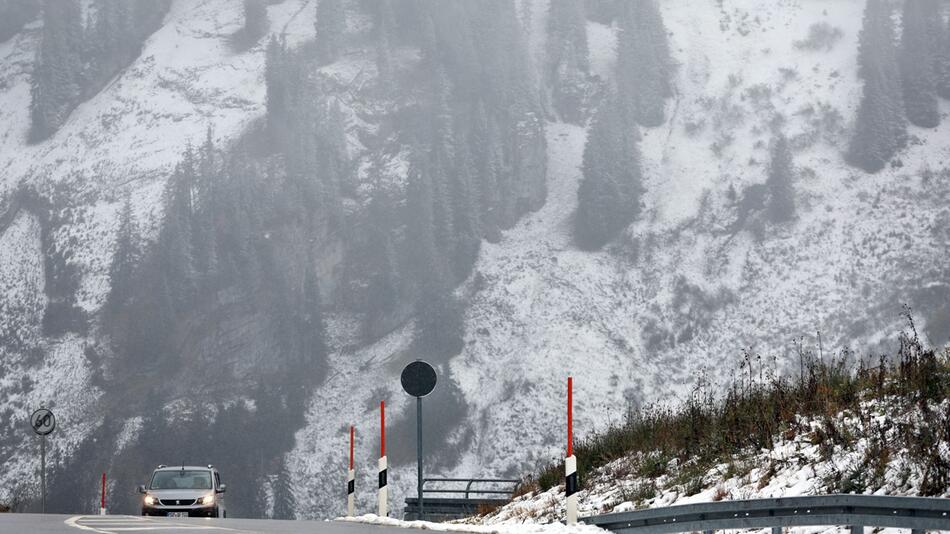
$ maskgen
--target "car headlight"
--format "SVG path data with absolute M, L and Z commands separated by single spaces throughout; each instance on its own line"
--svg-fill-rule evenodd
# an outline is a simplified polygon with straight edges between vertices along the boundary
M 215 497 L 214 492 L 204 496 L 197 499 L 196 503 L 202 505 L 209 505 L 214 503 Z
M 151 495 L 146 495 L 144 499 L 144 503 L 147 505 L 154 505 L 158 503 L 158 498 Z

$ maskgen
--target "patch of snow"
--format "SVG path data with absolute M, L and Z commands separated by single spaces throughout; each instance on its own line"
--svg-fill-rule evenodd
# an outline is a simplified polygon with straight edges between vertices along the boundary
M 636 468 L 646 452 L 636 453 L 598 468 L 583 482 L 579 498 L 579 511 L 582 516 L 721 500 L 765 498 L 828 494 L 827 478 L 839 473 L 871 469 L 863 463 L 871 445 L 868 437 L 884 435 L 894 444 L 901 424 L 917 424 L 922 414 L 918 408 L 908 409 L 905 402 L 887 399 L 863 402 L 860 414 L 841 412 L 833 416 L 831 424 L 844 433 L 857 436 L 849 446 L 834 445 L 830 455 L 822 454 L 820 445 L 814 443 L 810 432 L 801 432 L 790 438 L 778 436 L 772 449 L 751 451 L 733 458 L 733 464 L 716 465 L 703 476 L 702 491 L 688 496 L 683 487 L 675 482 L 676 460 L 669 462 L 668 473 L 652 479 L 639 476 Z M 513 502 L 485 516 L 466 519 L 463 523 L 500 528 L 512 524 L 555 522 L 563 518 L 565 505 L 564 488 L 563 483 L 546 491 L 518 496 Z M 922 477 L 921 466 L 914 464 L 907 451 L 898 448 L 890 455 L 878 486 L 867 487 L 865 494 L 888 495 L 918 495 Z M 790 529 L 794 533 L 847 532 L 843 527 L 805 527 Z M 803 427 L 817 429 L 827 424 L 817 419 L 802 419 Z M 936 445 L 945 458 L 950 458 L 950 443 L 941 442 Z M 946 400 L 932 410 L 950 410 L 950 401 Z M 639 500 L 631 501 L 629 495 L 642 495 Z M 883 529 L 890 533 L 901 529 Z M 769 532 L 762 529 L 747 532 Z M 944 496 L 950 496 L 949 488 Z
M 381 517 L 374 514 L 367 514 L 362 516 L 348 517 L 337 517 L 335 521 L 387 526 L 392 527 L 440 532 L 466 532 L 476 534 L 603 534 L 607 531 L 594 526 L 581 524 L 568 526 L 560 523 L 539 524 L 535 523 L 518 524 L 508 523 L 487 526 L 467 524 L 439 523 L 424 521 L 406 521 L 385 517 Z

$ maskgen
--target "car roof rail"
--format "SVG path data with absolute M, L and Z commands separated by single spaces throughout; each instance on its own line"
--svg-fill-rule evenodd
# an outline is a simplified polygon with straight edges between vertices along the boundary
M 210 469 L 214 469 L 214 465 L 210 464 L 208 464 L 208 468 Z
M 158 467 L 159 469 L 167 467 L 165 464 L 159 464 Z

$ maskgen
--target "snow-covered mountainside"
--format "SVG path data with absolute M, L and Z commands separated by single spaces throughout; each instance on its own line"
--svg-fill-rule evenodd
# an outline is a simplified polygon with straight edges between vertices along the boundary
M 912 129 L 917 141 L 900 157 L 904 165 L 871 176 L 845 164 L 842 157 L 861 88 L 856 72 L 857 41 L 864 2 L 746 2 L 700 3 L 685 1 L 661 2 L 678 70 L 668 124 L 644 131 L 646 214 L 606 253 L 579 252 L 571 243 L 571 225 L 585 137 L 584 128 L 560 123 L 548 124 L 548 203 L 506 233 L 499 244 L 485 244 L 471 280 L 461 291 L 468 297 L 465 351 L 446 368 L 458 381 L 470 414 L 454 440 L 464 453 L 457 467 L 439 474 L 489 476 L 518 474 L 558 456 L 563 443 L 564 377 L 574 374 L 579 432 L 592 432 L 622 420 L 628 407 L 678 398 L 703 374 L 724 381 L 736 370 L 743 348 L 776 357 L 779 369 L 798 364 L 785 358 L 802 337 L 818 346 L 813 333 L 819 331 L 825 348 L 877 349 L 900 321 L 901 304 L 908 303 L 936 323 L 946 279 L 939 252 L 947 247 L 947 175 L 938 176 L 950 157 L 950 131 Z M 734 228 L 738 210 L 729 193 L 766 180 L 770 122 L 779 117 L 797 149 L 799 219 L 785 228 L 752 231 Z M 301 432 L 294 454 L 314 478 L 309 491 L 320 492 L 321 455 L 345 450 L 341 425 L 354 420 L 359 428 L 376 428 L 371 395 L 356 388 L 364 375 L 353 375 L 351 406 L 363 406 L 327 425 L 320 394 L 310 410 L 327 432 Z M 843 37 L 830 52 L 798 49 L 788 35 L 805 40 L 810 24 L 823 21 L 842 29 Z M 593 66 L 613 62 L 612 29 L 589 22 Z M 410 466 L 394 475 L 399 488 L 412 488 Z M 926 323 L 935 343 L 946 341 L 943 325 Z M 375 440 L 361 440 L 360 457 L 372 459 Z M 376 346 L 361 353 L 350 366 L 372 359 Z M 337 471 L 343 472 L 344 456 L 337 452 Z M 367 487 L 362 500 L 369 507 L 373 496 Z M 544 14 L 544 4 L 537 4 L 532 13 Z
M 644 195 L 642 217 L 602 252 L 576 249 L 571 233 L 587 127 L 560 122 L 551 114 L 546 125 L 547 191 L 545 204 L 503 232 L 497 243 L 483 243 L 472 275 L 455 291 L 465 304 L 465 338 L 461 354 L 438 366 L 443 379 L 426 412 L 446 433 L 431 437 L 429 475 L 515 476 L 558 455 L 563 441 L 564 377 L 575 376 L 577 430 L 584 435 L 621 420 L 631 407 L 679 398 L 703 373 L 714 381 L 729 379 L 744 348 L 773 357 L 781 371 L 795 343 L 819 330 L 824 347 L 876 350 L 895 329 L 903 302 L 912 306 L 934 344 L 945 343 L 950 332 L 945 251 L 950 240 L 949 103 L 940 101 L 944 124 L 936 129 L 910 128 L 911 141 L 895 164 L 872 176 L 846 164 L 843 157 L 861 93 L 856 54 L 864 0 L 721 1 L 663 0 L 660 4 L 677 70 L 663 126 L 643 129 Z M 61 251 L 78 274 L 75 305 L 91 317 L 100 312 L 110 289 L 109 271 L 123 196 L 130 191 L 136 217 L 150 239 L 159 231 L 163 187 L 187 145 L 200 145 L 209 126 L 219 147 L 240 139 L 265 114 L 265 38 L 246 51 L 235 51 L 227 41 L 243 24 L 240 2 L 225 0 L 177 0 L 138 58 L 100 92 L 79 105 L 52 139 L 28 146 L 30 73 L 40 23 L 32 22 L 0 48 L 0 333 L 7 342 L 0 349 L 0 503 L 14 480 L 29 480 L 38 464 L 23 422 L 29 411 L 44 402 L 55 407 L 62 427 L 52 442 L 54 460 L 65 460 L 109 415 L 89 352 L 104 343 L 101 329 L 45 335 L 41 323 L 48 302 L 46 247 Z M 333 312 L 328 319 L 330 348 L 325 379 L 309 393 L 306 413 L 287 458 L 299 517 L 329 517 L 342 510 L 347 426 L 358 426 L 359 507 L 369 509 L 374 498 L 378 400 L 385 399 L 394 427 L 390 493 L 397 505 L 413 486 L 413 405 L 397 383 L 402 363 L 411 358 L 412 320 L 369 345 L 362 343 L 355 320 L 346 312 Z M 779 123 L 793 146 L 797 219 L 786 225 L 772 226 L 743 211 L 742 191 L 766 180 L 771 132 Z M 379 127 L 367 122 L 373 105 L 354 101 L 353 93 L 375 74 L 370 46 L 323 68 L 347 116 L 347 148 L 355 160 L 370 161 L 379 155 L 360 141 Z M 268 3 L 269 30 L 299 49 L 313 37 L 315 9 L 313 0 Z M 588 21 L 591 73 L 610 85 L 616 53 L 618 27 Z M 69 199 L 52 236 L 42 231 L 44 213 L 15 193 L 23 183 Z M 518 6 L 536 64 L 543 61 L 547 0 L 523 0 Z M 795 46 L 818 21 L 840 28 L 842 36 L 828 51 Z M 408 170 L 389 153 L 388 179 L 400 183 Z M 127 443 L 140 421 L 129 416 L 118 443 Z M 416 60 L 416 51 L 401 49 L 399 59 Z
M 44 403 L 55 408 L 61 426 L 51 445 L 54 462 L 68 457 L 84 436 L 110 416 L 97 401 L 103 392 L 93 383 L 85 350 L 100 343 L 96 331 L 84 336 L 43 337 L 41 323 L 48 300 L 44 291 L 45 266 L 41 224 L 36 214 L 15 193 L 23 184 L 43 191 L 68 190 L 63 217 L 66 221 L 45 245 L 68 250 L 68 261 L 80 274 L 75 303 L 89 315 L 100 310 L 110 289 L 109 271 L 122 197 L 130 192 L 135 212 L 146 236 L 154 236 L 161 209 L 161 190 L 186 146 L 200 144 L 209 126 L 223 144 L 236 138 L 264 112 L 264 44 L 234 54 L 227 38 L 244 25 L 240 2 L 213 1 L 175 1 L 161 28 L 148 39 L 139 58 L 101 92 L 78 106 L 63 127 L 48 142 L 27 144 L 30 112 L 30 77 L 40 23 L 29 23 L 20 33 L 0 45 L 0 141 L 0 256 L 0 279 L 3 287 L 0 320 L 5 342 L 0 347 L 0 403 L 3 410 L 2 487 L 11 492 L 11 480 L 31 480 L 39 462 L 23 423 L 31 410 Z M 284 34 L 292 44 L 307 38 L 313 26 L 312 2 L 288 1 L 269 7 L 272 32 Z

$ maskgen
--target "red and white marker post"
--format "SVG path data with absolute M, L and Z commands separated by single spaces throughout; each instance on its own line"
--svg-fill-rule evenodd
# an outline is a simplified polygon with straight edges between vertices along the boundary
M 355 436 L 355 427 L 351 425 L 350 430 L 349 463 L 347 489 L 347 516 L 351 518 L 354 514 L 355 502 L 355 479 L 354 458 Z
M 106 504 L 106 473 L 103 471 L 101 479 L 101 499 L 100 504 L 99 515 L 103 516 L 107 515 Z
M 380 401 L 380 457 L 378 461 L 378 515 L 385 518 L 388 514 L 388 464 L 385 449 L 385 401 Z
M 577 522 L 577 502 L 578 482 L 576 468 L 576 459 L 573 453 L 573 399 L 572 395 L 573 383 L 573 378 L 569 376 L 567 384 L 567 456 L 565 460 L 565 483 L 566 507 L 566 523 L 574 526 Z

